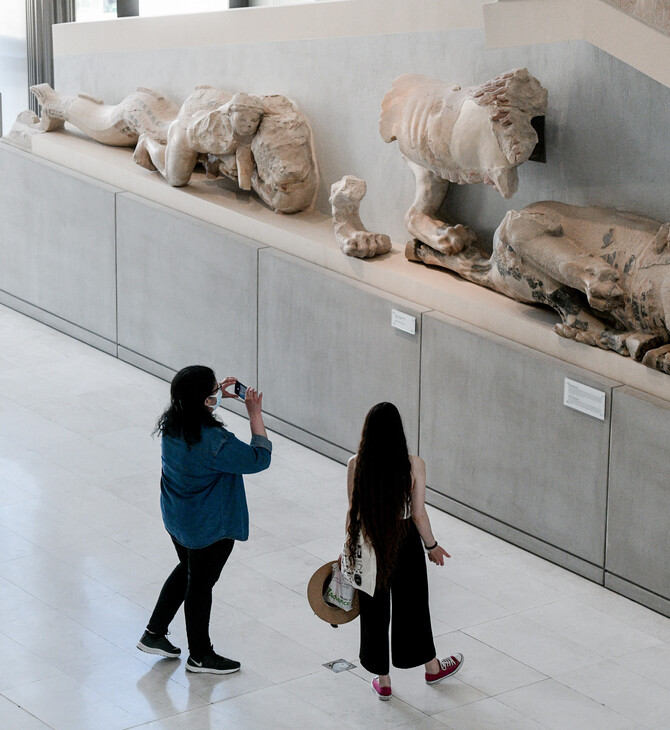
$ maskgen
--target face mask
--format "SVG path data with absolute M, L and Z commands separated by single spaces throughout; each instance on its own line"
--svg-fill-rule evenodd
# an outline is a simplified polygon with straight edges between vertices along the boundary
M 216 410 L 220 405 L 222 398 L 222 394 L 221 389 L 219 389 L 216 394 L 217 395 L 210 396 L 215 398 L 216 402 L 212 408 L 212 410 Z

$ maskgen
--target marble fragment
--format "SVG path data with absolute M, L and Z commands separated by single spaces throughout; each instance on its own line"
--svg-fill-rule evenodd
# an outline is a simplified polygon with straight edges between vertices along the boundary
M 369 258 L 389 252 L 392 246 L 390 238 L 384 234 L 369 232 L 363 225 L 360 218 L 359 209 L 362 200 L 366 193 L 367 187 L 365 181 L 352 175 L 347 175 L 331 186 L 330 201 L 332 208 L 333 225 L 336 239 L 341 249 L 346 255 L 359 258 Z
M 485 183 L 492 185 L 507 199 L 513 195 L 518 185 L 517 167 L 530 157 L 538 141 L 537 134 L 531 123 L 532 118 L 545 115 L 547 106 L 547 91 L 524 67 L 501 75 L 481 85 L 464 88 L 416 74 L 403 75 L 394 81 L 391 90 L 383 97 L 380 121 L 380 133 L 385 142 L 397 141 L 400 151 L 416 178 L 416 196 L 405 217 L 408 229 L 413 236 L 442 254 L 453 255 L 475 242 L 476 234 L 469 227 L 444 221 L 441 211 L 450 183 L 460 184 Z
M 670 34 L 670 4 L 669 0 L 606 0 L 611 4 L 643 21 L 666 34 Z
M 410 241 L 406 248 L 406 258 L 454 271 L 464 278 L 522 302 L 549 306 L 560 315 L 562 321 L 553 328 L 560 336 L 628 356 L 651 368 L 670 374 L 670 224 L 610 208 L 573 206 L 551 201 L 531 204 L 520 211 L 509 211 L 495 233 L 493 251 L 489 258 L 473 244 L 455 254 L 444 254 L 417 240 Z
M 25 110 L 18 115 L 16 120 L 9 132 L 1 138 L 6 142 L 26 151 L 31 151 L 32 147 L 32 139 L 36 134 L 40 134 L 44 131 L 42 127 L 40 118 L 31 110 Z
M 203 165 L 209 177 L 224 176 L 234 181 L 241 190 L 253 190 L 276 213 L 294 213 L 311 208 L 315 201 L 318 183 L 318 171 L 311 128 L 306 118 L 287 98 L 280 95 L 253 96 L 245 93 L 234 94 L 209 86 L 200 86 L 179 106 L 152 90 L 141 88 L 116 105 L 108 105 L 100 100 L 85 94 L 72 97 L 59 94 L 46 83 L 30 88 L 42 106 L 41 123 L 44 132 L 59 129 L 67 121 L 98 142 L 113 146 L 134 147 L 134 161 L 146 169 L 159 172 L 172 186 L 183 186 L 188 184 L 197 165 Z

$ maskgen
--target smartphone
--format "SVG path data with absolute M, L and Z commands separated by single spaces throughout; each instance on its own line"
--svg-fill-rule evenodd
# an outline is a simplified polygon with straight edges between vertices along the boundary
M 245 400 L 246 396 L 247 387 L 240 382 L 236 381 L 234 388 L 235 393 L 240 399 Z

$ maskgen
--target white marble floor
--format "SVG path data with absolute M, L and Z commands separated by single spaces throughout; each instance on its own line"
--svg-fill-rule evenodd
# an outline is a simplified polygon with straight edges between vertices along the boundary
M 432 688 L 425 685 L 421 669 L 393 672 L 394 698 L 380 703 L 369 690 L 369 676 L 357 663 L 357 622 L 334 630 L 312 615 L 304 594 L 311 572 L 340 551 L 346 499 L 343 466 L 276 435 L 271 470 L 246 480 L 252 521 L 251 540 L 237 545 L 215 591 L 212 633 L 216 648 L 242 662 L 242 672 L 225 677 L 185 674 L 183 661 L 158 660 L 135 649 L 162 582 L 174 563 L 173 549 L 161 525 L 158 502 L 159 446 L 149 433 L 168 396 L 168 384 L 0 306 L 0 724 L 3 730 L 160 728 L 166 730 L 222 728 L 447 728 L 465 730 L 670 728 L 670 620 L 433 509 L 434 532 L 453 556 L 445 568 L 429 567 L 434 628 L 439 654 L 463 651 L 467 661 L 458 676 Z M 352 671 L 334 674 L 322 664 L 343 657 L 357 665 Z M 223 419 L 240 436 L 248 435 L 246 421 L 224 410 Z M 171 640 L 186 649 L 182 614 L 174 622 Z

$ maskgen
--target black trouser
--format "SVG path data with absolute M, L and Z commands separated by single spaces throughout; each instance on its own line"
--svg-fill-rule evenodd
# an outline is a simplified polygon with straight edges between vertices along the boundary
M 172 537 L 180 562 L 165 582 L 147 627 L 149 631 L 159 635 L 165 635 L 170 624 L 180 606 L 184 603 L 185 621 L 190 655 L 199 661 L 203 655 L 213 652 L 209 633 L 209 626 L 212 602 L 212 591 L 234 546 L 234 539 L 225 538 L 201 549 L 190 549 L 183 547 Z
M 393 665 L 398 668 L 411 668 L 430 662 L 436 655 L 430 619 L 426 561 L 421 540 L 415 526 L 411 522 L 408 535 L 403 540 L 390 581 L 390 587 L 383 588 L 377 587 L 373 597 L 359 590 L 361 640 L 360 645 L 360 660 L 363 667 L 373 674 L 384 675 L 389 674 L 389 623 L 391 627 L 391 648 Z

